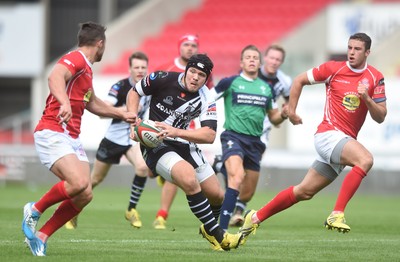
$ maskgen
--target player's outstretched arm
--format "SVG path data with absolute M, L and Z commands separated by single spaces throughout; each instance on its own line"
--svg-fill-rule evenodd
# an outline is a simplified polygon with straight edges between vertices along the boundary
M 309 85 L 310 83 L 307 76 L 307 72 L 303 72 L 295 78 L 292 84 L 290 94 L 288 106 L 288 116 L 291 123 L 295 125 L 302 124 L 302 120 L 301 117 L 296 114 L 296 110 L 301 93 L 304 86 L 305 85 Z

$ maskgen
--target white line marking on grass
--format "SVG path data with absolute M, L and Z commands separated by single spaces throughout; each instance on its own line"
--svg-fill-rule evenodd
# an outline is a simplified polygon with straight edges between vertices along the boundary
M 261 239 L 248 240 L 252 242 L 263 243 L 287 243 L 300 242 L 302 243 L 307 242 L 311 243 L 320 242 L 332 242 L 330 243 L 339 242 L 341 243 L 346 242 L 372 242 L 393 243 L 400 242 L 400 239 L 324 239 L 320 240 L 312 239 L 308 240 L 300 239 L 302 240 L 295 239 L 281 240 Z M 67 240 L 51 239 L 50 242 L 57 243 L 159 243 L 167 241 L 171 243 L 185 243 L 189 240 L 181 240 L 181 241 L 166 239 L 155 240 L 143 239 L 123 239 L 119 240 L 115 239 L 114 240 L 106 239 L 75 239 Z M 19 243 L 23 243 L 23 240 L 0 240 L 0 245 L 5 245 Z M 202 243 L 206 240 L 198 239 L 194 239 L 190 242 Z

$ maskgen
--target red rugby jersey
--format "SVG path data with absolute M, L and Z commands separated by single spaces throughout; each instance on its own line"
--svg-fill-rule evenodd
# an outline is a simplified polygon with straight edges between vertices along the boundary
M 318 126 L 317 133 L 332 130 L 339 130 L 356 139 L 359 132 L 365 120 L 368 111 L 367 107 L 357 91 L 358 84 L 368 85 L 368 92 L 371 98 L 377 103 L 382 102 L 386 100 L 384 78 L 381 72 L 369 65 L 362 69 L 357 69 L 351 68 L 348 62 L 330 61 L 312 69 L 307 72 L 308 78 L 311 83 L 325 82 L 326 90 L 326 99 L 323 122 Z
M 72 74 L 72 78 L 66 83 L 66 92 L 70 101 L 72 112 L 72 117 L 67 124 L 59 124 L 60 119 L 55 118 L 59 114 L 60 104 L 55 97 L 51 94 L 47 97 L 46 104 L 43 114 L 38 124 L 34 130 L 37 131 L 45 129 L 49 129 L 58 132 L 62 132 L 68 134 L 75 139 L 80 135 L 81 120 L 86 104 L 90 99 L 93 92 L 92 77 L 92 64 L 87 59 L 82 52 L 76 50 L 68 53 L 62 57 L 60 59 L 57 63 L 66 66 Z

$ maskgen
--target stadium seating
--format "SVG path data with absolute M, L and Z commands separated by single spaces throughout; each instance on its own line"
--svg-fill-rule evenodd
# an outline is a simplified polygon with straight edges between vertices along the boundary
M 215 64 L 214 74 L 218 76 L 230 75 L 237 72 L 239 63 L 241 49 L 248 44 L 254 44 L 262 50 L 271 43 L 276 42 L 316 14 L 328 5 L 337 0 L 306 0 L 302 1 L 292 0 L 279 1 L 269 0 L 241 0 L 233 2 L 229 0 L 205 0 L 199 9 L 187 11 L 178 22 L 166 24 L 159 35 L 145 39 L 135 50 L 141 50 L 147 53 L 150 59 L 150 71 L 159 65 L 172 60 L 178 54 L 177 39 L 184 33 L 197 33 L 200 38 L 200 52 L 206 52 L 213 60 Z M 118 60 L 114 63 L 104 66 L 102 72 L 104 74 L 125 74 L 127 70 L 127 59 L 133 50 L 124 50 Z
M 33 144 L 34 141 L 32 131 L 28 129 L 23 129 L 20 133 L 16 133 L 10 130 L 0 130 L 0 144 L 10 144 L 14 143 L 15 144 Z

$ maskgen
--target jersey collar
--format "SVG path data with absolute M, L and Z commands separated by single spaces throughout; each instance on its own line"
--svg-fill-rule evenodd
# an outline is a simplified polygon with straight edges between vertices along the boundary
M 360 69 L 356 69 L 352 67 L 351 66 L 349 63 L 349 61 L 346 61 L 346 64 L 348 68 L 352 71 L 356 73 L 361 73 L 367 68 L 368 64 L 366 63 L 364 68 Z

